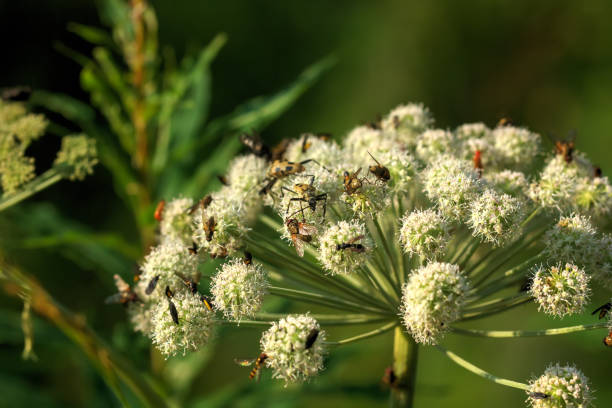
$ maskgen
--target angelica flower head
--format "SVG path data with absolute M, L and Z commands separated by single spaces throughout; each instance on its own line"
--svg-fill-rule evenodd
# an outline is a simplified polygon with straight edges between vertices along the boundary
M 409 280 L 402 288 L 401 316 L 405 326 L 412 335 L 416 342 L 426 344 L 437 344 L 453 322 L 459 318 L 470 286 L 467 280 L 457 265 L 446 263 L 432 262 L 414 271 Z
M 428 129 L 421 134 L 417 139 L 416 150 L 416 155 L 422 162 L 428 162 L 443 154 L 447 154 L 454 150 L 456 144 L 454 134 L 448 131 L 440 129 Z
M 572 314 L 580 313 L 588 302 L 590 294 L 589 282 L 590 278 L 585 271 L 577 266 L 567 262 L 564 266 L 560 264 L 550 267 L 544 267 L 540 266 L 536 271 L 532 279 L 530 292 L 535 299 L 539 306 L 539 310 L 551 315 L 561 317 Z
M 458 141 L 465 141 L 473 139 L 489 139 L 491 131 L 484 123 L 479 122 L 477 123 L 469 123 L 458 126 L 455 130 L 455 135 Z
M 473 231 L 474 236 L 478 237 L 484 241 L 499 246 L 516 236 L 521 231 L 518 226 L 524 217 L 523 207 L 520 200 L 507 194 L 500 194 L 488 188 L 476 199 L 471 203 L 468 224 Z
M 595 217 L 600 217 L 611 214 L 612 206 L 612 189 L 607 177 L 581 177 L 575 188 L 575 207 L 578 212 L 591 215 Z
M 417 169 L 417 165 L 415 159 L 406 151 L 398 149 L 394 149 L 390 151 L 381 153 L 378 157 L 373 156 L 381 166 L 388 168 L 390 178 L 387 183 L 391 193 L 395 195 L 404 194 L 415 188 Z M 370 166 L 378 164 L 372 159 Z
M 388 207 L 390 203 L 390 191 L 387 185 L 381 182 L 374 182 L 362 181 L 362 185 L 357 191 L 349 193 L 345 191 L 341 194 L 340 199 L 351 212 L 361 219 L 371 218 L 381 211 Z
M 585 408 L 591 406 L 593 398 L 588 379 L 582 372 L 573 366 L 567 365 L 562 367 L 559 363 L 549 366 L 539 378 L 530 381 L 530 388 L 527 392 L 529 396 L 528 401 L 533 408 L 576 408 L 581 407 Z M 548 397 L 543 398 L 534 398 L 533 393 L 543 394 Z
M 145 257 L 144 261 L 140 267 L 141 272 L 139 281 L 136 290 L 137 294 L 143 299 L 150 297 L 154 299 L 161 299 L 165 296 L 164 289 L 168 285 L 173 291 L 180 292 L 186 290 L 182 276 L 188 279 L 194 279 L 196 274 L 199 261 L 197 256 L 190 254 L 187 247 L 181 241 L 167 241 L 153 248 L 149 254 Z
M 508 170 L 504 170 L 497 172 L 484 172 L 483 176 L 485 181 L 496 190 L 500 192 L 525 201 L 527 200 L 527 194 L 529 186 L 527 179 L 524 173 L 518 171 Z
M 361 222 L 356 220 L 350 221 L 341 221 L 330 226 L 322 235 L 319 240 L 319 247 L 318 258 L 324 268 L 332 274 L 348 274 L 353 273 L 366 262 L 373 245 L 367 233 L 365 225 Z
M 160 299 L 151 312 L 152 320 L 152 327 L 151 334 L 152 340 L 158 350 L 167 357 L 179 354 L 185 355 L 188 351 L 196 351 L 207 344 L 211 337 L 214 325 L 214 313 L 207 308 L 199 295 L 186 291 L 175 293 L 171 298 L 165 300 Z M 178 324 L 174 319 L 171 309 L 174 305 Z
M 410 213 L 406 213 L 401 220 L 401 225 L 399 235 L 399 241 L 406 253 L 417 255 L 423 258 L 432 259 L 436 259 L 444 255 L 446 247 L 450 239 L 450 226 L 446 219 L 437 212 L 431 209 L 424 210 L 416 210 Z
M 428 198 L 436 203 L 441 213 L 445 216 L 454 221 L 464 220 L 467 217 L 470 203 L 476 198 L 482 188 L 482 184 L 478 174 L 474 169 L 470 162 L 449 156 L 441 156 L 432 162 L 424 171 L 421 175 L 424 190 Z
M 343 141 L 343 159 L 341 162 L 348 166 L 355 167 L 367 167 L 372 161 L 370 155 L 371 153 L 375 157 L 379 156 L 383 153 L 402 148 L 402 146 L 394 136 L 384 132 L 379 128 L 367 126 L 358 126 L 349 133 Z
M 82 180 L 88 175 L 93 173 L 93 167 L 98 163 L 97 156 L 97 152 L 94 140 L 83 135 L 70 135 L 62 138 L 62 143 L 61 148 L 54 163 L 55 166 L 66 166 L 66 171 L 67 177 L 71 180 Z
M 409 103 L 411 104 L 400 105 L 393 109 L 382 121 L 381 126 L 384 132 L 392 135 L 401 143 L 408 147 L 415 147 L 417 136 L 433 125 L 434 120 L 428 109 L 421 104 Z
M 326 338 L 326 333 L 320 327 L 318 322 L 306 313 L 301 315 L 290 315 L 273 324 L 262 336 L 260 343 L 262 351 L 267 355 L 266 366 L 273 370 L 273 377 L 281 379 L 287 383 L 304 381 L 319 373 L 323 368 L 325 349 L 323 344 Z
M 227 182 L 236 200 L 241 201 L 246 209 L 247 217 L 251 220 L 255 218 L 261 206 L 261 201 L 259 197 L 258 192 L 264 179 L 268 165 L 265 159 L 252 154 L 237 156 L 229 164 L 226 176 Z
M 544 241 L 546 244 L 544 251 L 544 255 L 553 262 L 570 262 L 591 271 L 594 269 L 595 264 L 602 254 L 599 252 L 600 246 L 600 241 L 596 235 L 596 231 L 589 218 L 578 214 L 574 214 L 566 217 L 562 216 L 556 224 L 546 233 Z
M 211 194 L 212 200 L 207 208 L 199 207 L 194 214 L 194 237 L 199 248 L 207 252 L 213 257 L 224 257 L 231 255 L 242 247 L 244 237 L 249 229 L 248 224 L 247 207 L 240 197 L 235 195 L 231 188 L 225 187 L 219 191 Z
M 185 246 L 190 246 L 192 242 L 193 228 L 193 222 L 190 214 L 190 210 L 194 204 L 192 198 L 177 198 L 170 201 L 164 205 L 161 215 L 160 228 L 161 242 L 170 241 L 181 241 Z
M 502 126 L 495 128 L 492 132 L 492 137 L 494 142 L 493 146 L 499 158 L 499 165 L 503 166 L 507 166 L 513 169 L 521 169 L 528 168 L 532 165 L 533 161 L 540 150 L 541 139 L 539 135 L 523 128 L 519 128 L 511 126 Z
M 268 285 L 267 276 L 263 268 L 260 264 L 252 262 L 245 263 L 245 261 L 240 259 L 235 259 L 221 265 L 221 268 L 212 279 L 210 291 L 213 297 L 213 302 L 216 309 L 222 312 L 229 319 L 239 320 L 254 316 L 261 308 Z

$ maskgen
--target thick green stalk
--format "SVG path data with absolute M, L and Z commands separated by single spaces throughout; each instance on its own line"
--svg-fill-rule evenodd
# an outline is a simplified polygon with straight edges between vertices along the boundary
M 396 326 L 394 334 L 393 363 L 393 373 L 395 378 L 392 384 L 390 406 L 393 407 L 412 407 L 414 397 L 416 380 L 417 368 L 418 346 L 408 333 L 404 332 L 401 326 Z
M 598 323 L 586 325 L 581 325 L 558 328 L 528 331 L 529 330 L 488 330 L 464 329 L 452 327 L 451 329 L 454 333 L 471 336 L 480 337 L 503 338 L 530 337 L 546 336 L 559 335 L 590 330 L 602 329 L 607 327 L 608 323 L 604 322 L 602 323 Z

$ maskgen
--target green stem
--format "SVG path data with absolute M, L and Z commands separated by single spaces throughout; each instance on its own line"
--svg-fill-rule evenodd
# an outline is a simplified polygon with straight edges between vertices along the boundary
M 509 302 L 501 306 L 495 307 L 494 308 L 477 311 L 466 311 L 461 314 L 460 321 L 473 320 L 489 316 L 495 314 L 507 311 L 513 308 L 529 302 L 533 299 L 530 297 L 525 298 L 519 298 L 513 302 Z
M 350 343 L 369 338 L 382 334 L 392 329 L 398 325 L 397 321 L 393 321 L 382 326 L 374 330 L 367 332 L 351 337 L 336 341 L 325 342 L 325 344 L 332 346 L 338 346 Z
M 390 308 L 394 310 L 396 303 L 386 290 L 384 289 L 380 280 L 380 275 L 375 268 L 373 268 L 369 263 L 364 267 L 360 268 L 363 272 L 370 280 L 373 284 L 378 293 L 382 295 L 386 304 Z
M 318 314 L 314 313 L 309 315 L 317 320 L 321 325 L 330 326 L 358 325 L 369 324 L 384 322 L 389 320 L 389 316 L 377 316 L 369 314 Z M 288 315 L 285 313 L 259 313 L 255 316 L 258 321 L 260 319 L 265 321 L 278 320 Z
M 41 175 L 28 183 L 22 186 L 20 190 L 0 200 L 0 212 L 37 193 L 61 180 L 63 177 L 62 173 L 56 168 L 51 168 Z
M 393 276 L 399 277 L 395 260 L 393 255 L 388 244 L 388 242 L 384 234 L 383 230 L 377 217 L 373 217 L 373 222 L 376 228 L 384 249 L 387 256 L 388 260 Z M 390 276 L 387 278 L 390 280 Z
M 391 396 L 390 403 L 391 407 L 398 407 L 407 408 L 412 407 L 415 391 L 417 368 L 418 346 L 409 334 L 405 332 L 401 326 L 396 326 L 394 334 L 393 361 L 393 373 L 395 377 L 395 381 L 391 384 Z
M 549 336 L 566 334 L 583 331 L 607 328 L 608 324 L 607 322 L 593 324 L 570 326 L 566 327 L 531 331 L 521 330 L 488 330 L 466 329 L 451 327 L 451 331 L 458 334 L 477 337 L 504 338 L 527 337 Z
M 523 383 L 510 380 L 498 377 L 491 374 L 476 366 L 460 357 L 454 353 L 438 345 L 436 348 L 454 362 L 460 366 L 473 373 L 496 383 L 502 385 L 515 388 L 524 390 L 529 391 L 530 389 L 529 385 Z

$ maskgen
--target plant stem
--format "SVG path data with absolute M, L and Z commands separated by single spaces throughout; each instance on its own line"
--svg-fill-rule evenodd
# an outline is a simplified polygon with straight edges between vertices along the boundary
M 531 331 L 519 330 L 480 330 L 472 329 L 450 328 L 454 333 L 471 336 L 480 337 L 503 338 L 528 337 L 559 335 L 589 330 L 602 329 L 607 327 L 608 323 L 604 322 L 602 323 L 598 323 L 586 325 L 580 325 L 557 328 L 538 330 Z
M 63 177 L 62 173 L 55 168 L 51 168 L 41 175 L 28 183 L 22 186 L 20 190 L 13 194 L 6 196 L 8 197 L 0 199 L 0 212 L 14 205 L 36 193 L 54 184 L 62 179 Z
M 378 328 L 374 330 L 367 332 L 348 338 L 337 341 L 333 341 L 325 342 L 325 344 L 332 346 L 338 346 L 369 338 L 382 334 L 394 328 L 398 324 L 395 320 Z
M 390 406 L 406 408 L 412 407 L 415 390 L 418 351 L 418 346 L 409 334 L 405 332 L 401 326 L 396 326 L 394 334 L 393 363 L 393 372 L 395 376 L 395 380 L 392 385 L 391 394 Z
M 501 385 L 507 386 L 524 390 L 529 391 L 530 389 L 529 385 L 522 383 L 498 377 L 491 374 L 487 372 L 467 361 L 463 359 L 454 353 L 438 345 L 436 348 L 454 362 L 462 367 L 475 374 Z

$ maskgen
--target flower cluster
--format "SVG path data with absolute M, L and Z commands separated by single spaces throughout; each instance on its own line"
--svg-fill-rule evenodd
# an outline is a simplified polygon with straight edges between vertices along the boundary
M 271 325 L 262 335 L 256 369 L 271 368 L 272 376 L 288 382 L 305 381 L 321 371 L 327 343 L 341 345 L 384 333 L 397 326 L 421 345 L 438 345 L 448 333 L 490 335 L 488 331 L 453 327 L 456 323 L 498 314 L 522 303 L 535 302 L 544 313 L 559 317 L 579 312 L 588 306 L 590 281 L 612 288 L 612 237 L 596 231 L 599 218 L 612 210 L 612 195 L 607 178 L 572 148 L 546 151 L 538 134 L 525 128 L 501 124 L 492 129 L 481 123 L 464 124 L 454 129 L 435 129 L 431 113 L 419 103 L 396 107 L 380 121 L 354 127 L 338 143 L 325 134 L 307 133 L 269 148 L 252 133 L 240 137 L 251 152 L 231 160 L 222 188 L 195 202 L 196 197 L 170 200 L 161 211 L 159 245 L 144 259 L 140 281 L 133 290 L 141 302 L 131 302 L 128 311 L 136 329 L 145 332 L 166 356 L 199 348 L 209 339 L 216 316 L 235 324 Z M 574 368 L 551 366 L 543 377 L 531 383 L 530 403 L 536 407 L 580 406 L 590 400 L 585 378 Z M 279 316 L 261 312 L 266 296 L 279 296 L 335 311 L 331 313 Z M 337 342 L 328 342 L 325 324 L 363 324 L 381 321 L 384 326 Z M 198 265 L 219 257 L 224 259 L 208 285 L 198 286 Z M 521 336 L 523 331 L 494 331 L 491 336 Z

